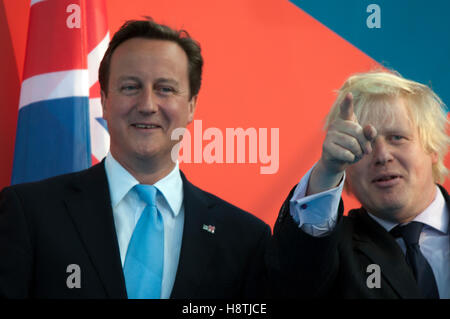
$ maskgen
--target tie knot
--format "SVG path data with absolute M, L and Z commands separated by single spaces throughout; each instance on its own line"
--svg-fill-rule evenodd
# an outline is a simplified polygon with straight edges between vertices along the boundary
M 146 204 L 151 205 L 156 205 L 155 203 L 155 199 L 157 190 L 155 186 L 151 185 L 149 185 L 139 184 L 135 186 L 135 188 L 139 196 Z
M 415 221 L 411 222 L 406 225 L 398 225 L 391 230 L 391 234 L 395 237 L 402 237 L 407 244 L 417 244 L 419 240 L 420 234 L 424 225 L 423 223 L 419 222 L 413 222 Z

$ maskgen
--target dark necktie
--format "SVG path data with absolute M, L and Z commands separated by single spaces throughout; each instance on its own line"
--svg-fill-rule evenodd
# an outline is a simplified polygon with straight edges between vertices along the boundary
M 438 299 L 439 295 L 434 275 L 430 265 L 420 250 L 420 247 L 418 243 L 420 234 L 424 225 L 423 223 L 417 222 L 411 222 L 405 225 L 398 225 L 392 229 L 390 233 L 395 237 L 402 237 L 406 245 L 406 261 L 412 269 L 419 288 L 424 298 L 434 299 Z

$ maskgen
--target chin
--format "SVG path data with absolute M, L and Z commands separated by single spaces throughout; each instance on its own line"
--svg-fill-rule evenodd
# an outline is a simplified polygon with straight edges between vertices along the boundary
M 152 151 L 148 150 L 150 151 L 144 151 L 136 152 L 136 158 L 137 158 L 141 160 L 150 160 L 158 155 L 158 152 L 156 151 Z
M 384 219 L 392 220 L 396 220 L 396 218 L 399 212 L 400 212 L 404 209 L 405 205 L 397 200 L 398 201 L 385 201 L 373 207 L 372 210 L 368 208 L 368 211 L 375 214 L 380 217 Z
M 150 145 L 152 146 L 137 146 L 134 150 L 133 152 L 135 157 L 140 159 L 151 158 L 157 155 L 160 151 L 160 149 L 154 145 Z

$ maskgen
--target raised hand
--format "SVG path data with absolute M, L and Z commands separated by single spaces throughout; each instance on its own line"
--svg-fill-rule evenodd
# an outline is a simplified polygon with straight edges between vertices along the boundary
M 336 186 L 342 177 L 345 170 L 348 166 L 357 162 L 365 155 L 372 152 L 371 142 L 375 139 L 377 133 L 375 128 L 369 124 L 363 128 L 358 122 L 353 109 L 353 96 L 349 92 L 340 106 L 339 116 L 330 124 L 323 144 L 321 157 L 314 169 L 311 175 L 308 188 L 307 195 L 309 195 L 327 190 Z

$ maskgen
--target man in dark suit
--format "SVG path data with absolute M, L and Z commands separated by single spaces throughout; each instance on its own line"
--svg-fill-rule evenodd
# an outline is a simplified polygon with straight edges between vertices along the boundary
M 6 187 L 0 195 L 0 296 L 16 298 L 36 297 L 45 298 L 216 298 L 262 297 L 266 292 L 265 248 L 270 237 L 270 227 L 255 217 L 192 185 L 180 171 L 176 159 L 172 159 L 172 151 L 179 141 L 172 139 L 172 132 L 178 128 L 185 128 L 193 119 L 200 84 L 203 61 L 198 44 L 184 31 L 176 31 L 150 20 L 129 21 L 115 34 L 101 63 L 99 76 L 104 117 L 107 122 L 111 140 L 110 152 L 102 162 L 84 171 L 56 177 L 44 181 Z
M 270 272 L 274 289 L 279 297 L 396 298 L 450 298 L 449 197 L 445 189 L 437 184 L 445 179 L 447 170 L 443 163 L 449 141 L 446 131 L 447 125 L 445 107 L 439 98 L 427 87 L 390 72 L 371 72 L 352 76 L 345 82 L 327 118 L 327 132 L 320 159 L 291 192 L 282 207 L 274 229 L 273 244 L 270 249 L 273 262 Z M 348 216 L 343 216 L 344 208 L 340 198 L 344 185 L 363 204 L 360 209 L 350 211 Z

